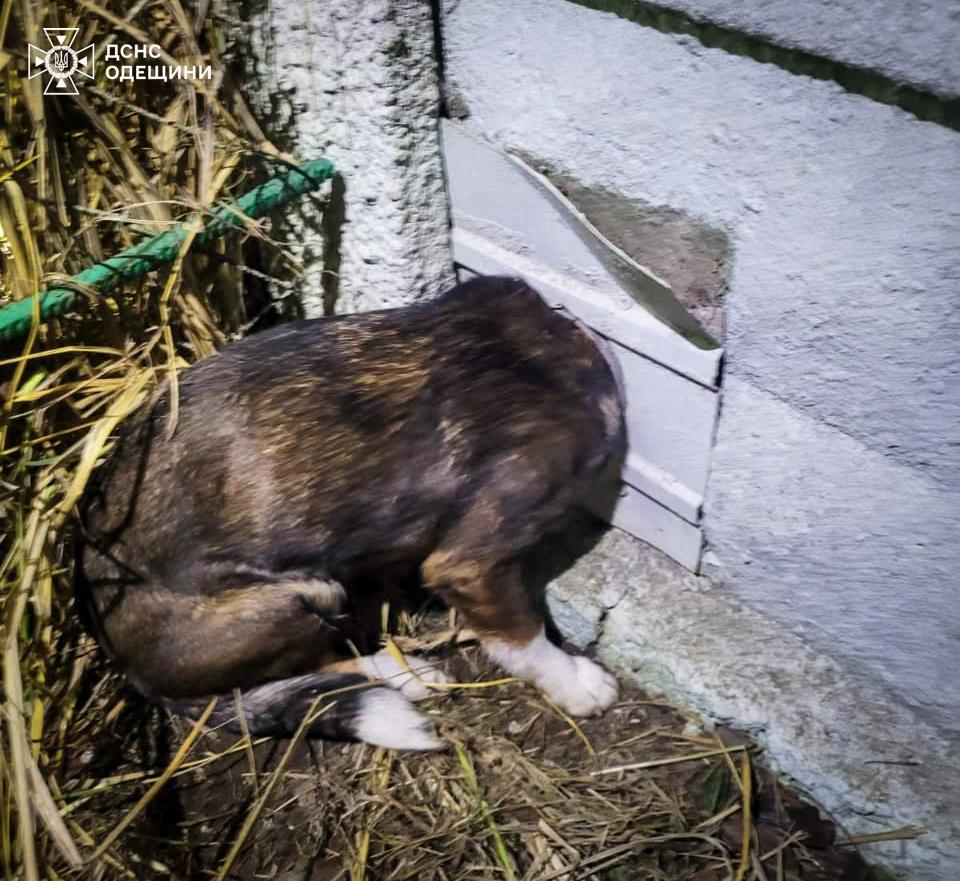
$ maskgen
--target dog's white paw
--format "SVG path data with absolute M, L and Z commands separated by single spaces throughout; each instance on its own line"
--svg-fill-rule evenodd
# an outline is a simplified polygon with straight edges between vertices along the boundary
M 567 655 L 571 663 L 570 675 L 558 680 L 550 676 L 550 682 L 544 684 L 544 689 L 551 701 L 564 711 L 575 716 L 592 716 L 601 713 L 612 705 L 618 697 L 618 686 L 615 678 L 598 664 L 586 657 Z
M 551 643 L 542 632 L 526 643 L 518 644 L 492 638 L 486 639 L 483 644 L 488 655 L 512 674 L 531 681 L 543 690 L 549 699 L 562 710 L 572 715 L 587 716 L 601 713 L 616 701 L 619 692 L 615 678 L 600 666 L 586 657 L 570 655 Z
M 362 668 L 367 675 L 374 679 L 383 680 L 384 684 L 399 691 L 411 700 L 419 700 L 437 693 L 438 689 L 431 689 L 427 683 L 441 684 L 449 681 L 447 676 L 433 664 L 415 656 L 404 655 L 404 664 L 399 663 L 387 650 L 382 650 L 373 655 L 360 658 Z

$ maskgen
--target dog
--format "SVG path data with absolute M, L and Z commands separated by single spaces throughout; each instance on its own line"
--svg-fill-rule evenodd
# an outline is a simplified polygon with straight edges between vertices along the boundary
M 240 706 L 252 735 L 290 736 L 325 694 L 330 703 L 310 724 L 307 734 L 405 749 L 433 749 L 442 745 L 424 716 L 411 705 L 444 676 L 413 656 L 401 662 L 386 650 L 350 658 L 348 633 L 372 623 L 357 586 L 397 566 L 415 570 L 425 588 L 459 611 L 489 657 L 510 674 L 535 683 L 557 707 L 577 717 L 600 713 L 617 699 L 617 681 L 593 660 L 564 652 L 546 636 L 544 607 L 524 581 L 524 560 L 539 541 L 562 528 L 602 481 L 616 481 L 625 446 L 622 395 L 610 360 L 589 330 L 547 305 L 523 280 L 483 276 L 463 283 L 431 301 L 389 310 L 293 322 L 226 345 L 219 354 L 196 363 L 180 377 L 176 428 L 169 432 L 170 396 L 164 389 L 130 421 L 80 503 L 76 567 L 76 607 L 106 653 L 138 690 L 173 710 L 195 716 L 213 695 L 221 697 L 213 719 L 236 722 Z

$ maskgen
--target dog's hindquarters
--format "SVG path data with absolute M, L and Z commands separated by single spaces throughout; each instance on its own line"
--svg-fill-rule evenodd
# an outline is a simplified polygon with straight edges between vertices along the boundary
M 589 713 L 606 707 L 616 693 L 595 665 L 566 655 L 542 640 L 543 615 L 522 581 L 520 559 L 545 535 L 556 529 L 623 449 L 622 405 L 613 371 L 587 332 L 551 309 L 527 285 L 514 279 L 483 279 L 415 308 L 299 324 L 237 344 L 191 369 L 181 382 L 178 430 L 167 436 L 164 400 L 141 423 L 146 438 L 120 452 L 116 476 L 104 486 L 103 503 L 87 525 L 110 541 L 102 552 L 92 538 L 83 549 L 90 626 L 142 692 L 195 715 L 212 694 L 221 696 L 216 718 L 229 719 L 234 688 L 240 690 L 250 731 L 290 735 L 294 720 L 325 694 L 337 702 L 317 719 L 312 733 L 379 739 L 374 718 L 404 717 L 405 739 L 423 743 L 421 719 L 394 694 L 367 688 L 329 665 L 337 654 L 339 602 L 351 568 L 398 557 L 469 618 L 492 656 L 519 675 L 533 679 L 570 712 Z
M 291 737 L 303 726 L 305 736 L 362 741 L 390 748 L 435 749 L 443 744 L 432 733 L 427 720 L 410 703 L 409 698 L 427 694 L 423 681 L 442 681 L 440 674 L 427 667 L 419 667 L 420 680 L 388 658 L 369 656 L 342 661 L 336 624 L 345 596 L 339 583 L 314 579 L 264 578 L 238 586 L 239 577 L 250 578 L 250 572 L 217 573 L 232 586 L 206 594 L 176 592 L 147 583 L 129 585 L 119 602 L 111 603 L 117 584 L 99 585 L 88 580 L 91 568 L 87 559 L 87 615 L 101 641 L 135 687 L 176 713 L 197 719 L 211 700 L 217 701 L 207 723 L 258 736 Z M 415 659 L 406 659 L 408 668 L 418 668 Z M 119 571 L 101 559 L 100 565 Z

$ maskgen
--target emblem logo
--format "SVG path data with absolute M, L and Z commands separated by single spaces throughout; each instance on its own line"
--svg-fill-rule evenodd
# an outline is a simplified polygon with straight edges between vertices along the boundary
M 79 28 L 43 28 L 50 48 L 43 49 L 32 44 L 28 45 L 28 78 L 31 79 L 44 73 L 48 75 L 44 95 L 77 95 L 78 91 L 73 78 L 77 74 L 91 79 L 94 77 L 95 45 L 91 44 L 81 49 L 74 49 L 73 46 L 79 34 Z

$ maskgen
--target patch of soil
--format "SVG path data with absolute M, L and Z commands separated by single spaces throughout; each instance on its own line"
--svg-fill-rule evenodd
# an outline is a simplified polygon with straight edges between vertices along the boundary
M 853 847 L 838 845 L 835 825 L 772 777 L 745 736 L 727 728 L 707 729 L 694 715 L 626 686 L 617 705 L 601 717 L 574 722 L 557 711 L 531 685 L 517 682 L 443 692 L 421 704 L 451 746 L 446 752 L 396 753 L 361 744 L 264 741 L 256 744 L 220 730 L 204 733 L 169 782 L 146 806 L 108 853 L 110 877 L 303 881 L 403 879 L 548 881 L 658 879 L 665 881 L 721 881 L 732 878 L 798 881 L 866 881 L 874 875 Z M 73 819 L 91 840 L 101 840 L 161 772 L 192 726 L 184 720 L 165 720 L 160 712 L 128 694 L 82 754 L 89 782 L 79 791 L 64 793 Z M 457 646 L 455 631 L 442 632 L 443 619 L 434 619 L 435 629 L 396 639 L 405 651 L 427 649 L 459 683 L 481 683 L 501 676 L 471 647 Z M 749 779 L 750 818 L 744 823 L 743 779 Z

